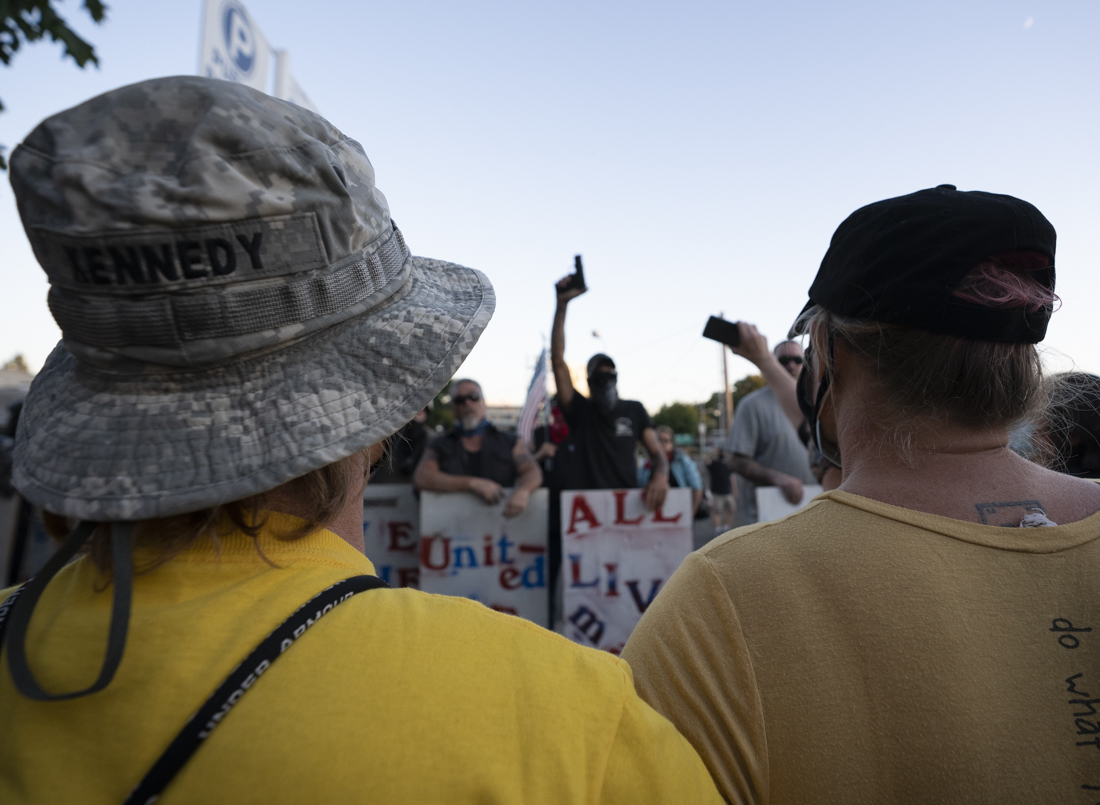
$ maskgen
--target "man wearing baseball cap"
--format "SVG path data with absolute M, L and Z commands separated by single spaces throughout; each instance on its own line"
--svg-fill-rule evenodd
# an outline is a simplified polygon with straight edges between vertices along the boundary
M 808 333 L 811 347 L 800 383 L 801 403 L 821 449 L 843 472 L 843 484 L 788 518 L 732 531 L 688 558 L 645 614 L 624 650 L 643 697 L 671 719 L 699 750 L 727 800 L 734 803 L 1031 803 L 1096 802 L 1100 786 L 1100 486 L 1032 464 L 1009 450 L 1009 427 L 1036 414 L 1047 396 L 1037 350 L 1054 307 L 1055 230 L 1035 207 L 1021 199 L 944 185 L 872 204 L 853 213 L 835 232 L 793 334 Z
M 360 145 L 315 114 L 237 84 L 194 77 L 156 79 L 107 93 L 42 122 L 11 155 L 11 178 L 27 235 L 50 281 L 49 304 L 64 336 L 31 387 L 17 439 L 14 478 L 21 493 L 74 530 L 36 579 L 0 597 L 3 661 L 0 686 L 0 802 L 170 802 L 719 802 L 713 783 L 690 746 L 635 694 L 628 665 L 470 601 L 383 588 L 363 552 L 362 488 L 388 437 L 424 408 L 453 375 L 483 332 L 495 307 L 492 286 L 479 271 L 410 254 Z

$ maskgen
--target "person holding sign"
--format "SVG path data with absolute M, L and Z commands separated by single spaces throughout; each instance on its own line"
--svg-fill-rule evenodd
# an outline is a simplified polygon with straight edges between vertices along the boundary
M 1100 793 L 1100 486 L 1032 464 L 1009 449 L 1010 426 L 1035 415 L 1048 397 L 1037 347 L 1055 307 L 1055 230 L 1037 208 L 1017 198 L 942 185 L 860 208 L 838 227 L 791 335 L 809 334 L 810 347 L 799 383 L 799 401 L 824 453 L 842 469 L 842 484 L 785 519 L 733 531 L 688 557 L 641 619 L 623 651 L 643 697 L 675 723 L 700 752 L 730 803 L 1035 803 L 1094 802 Z
M 475 380 L 463 379 L 452 384 L 451 401 L 456 423 L 452 431 L 436 438 L 428 446 L 415 472 L 414 481 L 417 489 L 439 492 L 471 492 L 492 506 L 499 502 L 506 488 L 514 488 L 504 508 L 505 518 L 515 517 L 525 510 L 531 493 L 542 484 L 542 472 L 525 445 L 514 433 L 502 433 L 486 419 L 487 407 L 481 387 Z
M 474 269 L 410 254 L 361 145 L 312 112 L 230 81 L 174 76 L 120 88 L 45 120 L 11 153 L 11 180 L 24 226 L 50 282 L 51 309 L 64 336 L 31 386 L 17 437 L 13 479 L 23 496 L 74 528 L 61 549 L 28 585 L 0 593 L 3 664 L 0 668 L 0 802 L 99 803 L 185 803 L 722 803 L 713 782 L 692 747 L 634 691 L 629 667 L 615 656 L 581 648 L 528 622 L 460 598 L 387 588 L 364 553 L 363 489 L 390 438 L 445 386 L 488 326 L 496 301 L 489 279 Z

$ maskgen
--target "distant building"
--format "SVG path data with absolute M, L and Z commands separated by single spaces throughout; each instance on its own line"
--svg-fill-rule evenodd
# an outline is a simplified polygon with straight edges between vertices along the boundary
M 500 430 L 515 430 L 518 426 L 520 416 L 522 412 L 522 406 L 492 405 L 487 405 L 487 419 Z

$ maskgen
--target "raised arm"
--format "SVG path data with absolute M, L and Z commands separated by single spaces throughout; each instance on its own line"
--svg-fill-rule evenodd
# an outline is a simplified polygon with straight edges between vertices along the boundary
M 742 343 L 737 347 L 729 347 L 733 353 L 745 358 L 757 366 L 768 385 L 772 390 L 784 413 L 791 422 L 796 431 L 800 428 L 804 418 L 797 403 L 796 379 L 787 372 L 769 349 L 766 337 L 760 333 L 754 325 L 744 322 L 738 322 Z
M 571 278 L 567 275 L 555 284 L 557 303 L 551 334 L 551 363 L 556 384 L 558 401 L 563 410 L 567 410 L 571 405 L 575 392 L 564 356 L 565 346 L 565 325 L 566 309 L 569 301 L 586 292 L 584 288 L 564 289 Z

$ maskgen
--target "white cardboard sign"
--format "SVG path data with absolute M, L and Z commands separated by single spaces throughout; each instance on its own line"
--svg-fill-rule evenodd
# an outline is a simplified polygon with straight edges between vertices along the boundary
M 758 522 L 767 522 L 783 518 L 795 512 L 807 504 L 823 491 L 821 485 L 803 485 L 803 496 L 800 504 L 790 504 L 783 495 L 782 491 L 777 487 L 756 487 L 756 494 L 758 517 Z
M 691 489 L 670 489 L 663 507 L 654 512 L 645 511 L 642 489 L 561 492 L 563 556 L 563 622 L 565 635 L 581 644 L 619 653 L 642 614 L 668 579 L 692 549 L 692 523 Z
M 364 492 L 363 528 L 365 553 L 375 566 L 377 575 L 393 587 L 417 587 L 419 571 L 419 507 L 412 484 L 368 484 Z
M 505 490 L 505 497 L 497 505 L 489 505 L 471 493 L 421 493 L 420 588 L 425 592 L 466 597 L 479 601 L 493 609 L 523 617 L 545 627 L 548 621 L 547 555 L 548 489 L 534 490 L 525 511 L 512 519 L 504 519 L 503 508 L 511 490 Z

